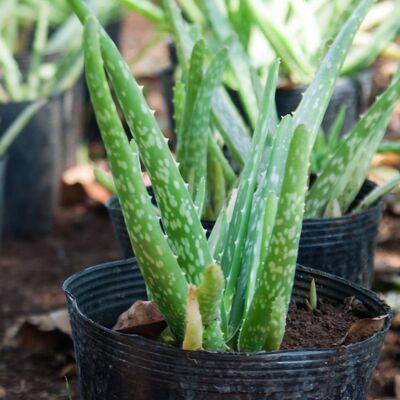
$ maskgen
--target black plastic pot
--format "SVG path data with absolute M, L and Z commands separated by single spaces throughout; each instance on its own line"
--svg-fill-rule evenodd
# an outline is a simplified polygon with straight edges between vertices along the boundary
M 126 227 L 120 204 L 118 198 L 114 196 L 109 198 L 105 204 L 112 224 L 115 236 L 121 251 L 122 256 L 125 258 L 129 258 L 134 256 L 128 233 Z M 201 220 L 203 227 L 207 232 L 207 237 L 211 232 L 214 225 L 214 221 Z M 149 194 L 153 194 L 151 188 L 148 188 Z M 154 196 L 152 196 L 153 202 L 155 204 Z
M 324 271 L 363 285 L 367 287 L 371 287 L 374 264 L 374 253 L 379 224 L 382 214 L 382 201 L 367 210 L 359 213 L 352 213 L 338 218 L 325 218 L 305 219 L 303 223 L 298 259 L 298 263 L 310 267 L 320 269 Z M 354 202 L 354 206 L 368 193 L 376 186 L 373 182 L 366 181 Z
M 303 223 L 298 259 L 299 264 L 324 271 L 363 285 L 367 287 L 371 286 L 373 273 L 375 245 L 380 221 L 382 214 L 382 201 L 367 210 L 359 213 L 351 214 L 336 218 L 325 218 L 305 219 Z M 119 202 L 116 197 L 111 197 L 106 203 L 117 241 L 120 247 L 123 257 L 128 258 L 133 256 L 132 249 Z M 354 202 L 354 206 L 368 193 L 376 186 L 373 182 L 366 181 Z M 202 221 L 203 226 L 207 231 L 209 236 L 215 223 L 211 221 Z
M 7 155 L 7 164 L 5 176 L 4 199 L 4 234 L 16 236 L 47 232 L 51 225 L 58 198 L 62 161 L 63 103 L 63 93 L 50 99 L 33 117 L 9 149 Z M 0 104 L 0 135 L 4 132 L 29 102 Z
M 262 399 L 341 400 L 365 400 L 371 376 L 379 356 L 385 335 L 389 329 L 391 316 L 389 308 L 371 291 L 336 277 L 304 267 L 298 267 L 293 296 L 303 298 L 307 295 L 311 278 L 316 280 L 320 298 L 332 301 L 342 301 L 347 297 L 354 296 L 365 304 L 370 313 L 375 316 L 389 314 L 383 329 L 366 340 L 355 344 L 326 349 L 312 349 L 250 353 L 225 353 L 189 352 L 135 335 L 122 334 L 110 330 L 120 313 L 126 310 L 136 299 L 146 299 L 146 292 L 135 259 L 131 259 L 96 266 L 83 271 L 69 278 L 64 285 L 67 296 L 80 381 L 81 400 L 180 400 Z
M 367 107 L 371 92 L 372 86 L 372 70 L 368 69 L 353 77 L 342 77 L 338 79 L 335 89 L 324 117 L 322 125 L 325 132 L 328 133 L 336 118 L 341 107 L 346 105 L 346 114 L 342 130 L 342 134 L 348 132 L 355 124 L 358 120 L 360 115 Z M 276 103 L 278 115 L 283 116 L 294 112 L 301 100 L 306 87 L 297 87 L 292 89 L 278 88 L 276 92 Z
M 6 168 L 7 158 L 3 157 L 5 158 L 0 158 L 0 239 L 1 239 L 3 232 L 3 228 L 4 208 L 4 190 L 5 172 Z M 0 242 L 0 246 L 1 248 L 1 244 Z

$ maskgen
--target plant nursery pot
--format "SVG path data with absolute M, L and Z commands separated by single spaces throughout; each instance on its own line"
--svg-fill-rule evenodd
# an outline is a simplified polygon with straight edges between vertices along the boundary
M 3 229 L 4 209 L 4 188 L 5 174 L 7 159 L 5 156 L 4 158 L 0 158 L 0 248 L 1 246 L 1 240 L 3 233 Z
M 111 221 L 114 232 L 115 237 L 120 249 L 121 253 L 124 258 L 129 258 L 134 256 L 131 244 L 125 223 L 121 207 L 118 198 L 115 196 L 111 196 L 105 204 L 107 210 Z M 201 220 L 203 228 L 207 230 L 207 237 L 210 234 L 214 226 L 214 221 Z M 150 186 L 148 189 L 150 195 L 152 194 L 152 190 Z M 155 204 L 154 196 L 152 196 L 153 202 Z
M 370 288 L 372 282 L 374 262 L 374 252 L 378 229 L 382 214 L 382 202 L 379 202 L 372 207 L 365 211 L 334 218 L 308 218 L 303 221 L 298 258 L 297 262 L 302 265 L 322 270 L 360 284 Z M 354 202 L 354 206 L 377 185 L 370 181 L 366 181 Z
M 62 163 L 63 101 L 63 93 L 51 98 L 33 117 L 9 149 L 7 153 L 7 165 L 5 175 L 4 198 L 4 220 L 3 231 L 5 235 L 17 236 L 48 232 L 53 219 L 53 215 L 57 204 Z M 0 133 L 4 132 L 29 102 L 0 104 Z
M 379 356 L 385 335 L 389 329 L 391 317 L 390 309 L 372 292 L 345 280 L 318 271 L 298 266 L 296 275 L 293 296 L 303 298 L 307 295 L 311 278 L 317 281 L 319 297 L 324 300 L 341 301 L 348 297 L 354 296 L 363 303 L 373 316 L 388 315 L 383 328 L 364 341 L 349 345 L 322 349 L 302 349 L 271 352 L 235 353 L 189 352 L 136 335 L 120 333 L 110 330 L 120 314 L 130 307 L 135 300 L 146 299 L 146 292 L 135 258 L 91 267 L 71 277 L 63 284 L 67 297 L 80 381 L 81 400 L 184 400 L 258 399 L 344 400 L 365 400 L 371 376 Z
M 346 133 L 355 125 L 358 120 L 360 115 L 368 105 L 372 87 L 372 70 L 368 69 L 354 76 L 344 77 L 338 79 L 335 89 L 325 114 L 322 125 L 325 132 L 328 133 L 336 118 L 341 107 L 346 105 L 346 114 L 342 129 L 342 134 Z M 275 97 L 278 115 L 282 117 L 295 111 L 301 100 L 306 86 L 287 89 L 285 88 L 278 88 Z

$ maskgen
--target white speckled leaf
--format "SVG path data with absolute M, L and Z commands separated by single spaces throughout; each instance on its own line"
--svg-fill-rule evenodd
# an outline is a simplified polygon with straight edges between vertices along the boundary
M 103 67 L 99 41 L 99 26 L 94 17 L 88 17 L 85 24 L 84 49 L 85 56 L 86 76 L 91 98 L 96 114 L 122 208 L 132 245 L 137 258 L 146 283 L 169 326 L 177 338 L 182 339 L 184 334 L 185 314 L 185 301 L 187 290 L 187 282 L 177 262 L 176 257 L 171 250 L 165 238 L 143 182 L 138 153 L 130 146 L 111 95 Z
M 367 174 L 372 157 L 376 151 L 386 130 L 395 102 L 399 98 L 400 88 L 400 81 L 397 76 L 390 86 L 375 102 L 361 118 L 356 125 L 346 137 L 327 163 L 309 191 L 306 204 L 306 217 L 313 217 L 321 216 L 327 204 L 334 199 L 338 199 L 340 208 L 344 214 L 356 196 Z
M 306 91 L 302 100 L 294 114 L 295 126 L 305 125 L 311 137 L 310 146 L 312 148 L 325 113 L 335 87 L 336 81 L 347 55 L 348 50 L 352 44 L 353 39 L 366 14 L 375 0 L 361 0 L 359 4 L 345 24 L 341 29 L 339 33 L 322 62 L 320 67 L 316 74 L 315 78 Z
M 262 106 L 253 138 L 251 153 L 247 162 L 241 174 L 237 197 L 229 227 L 226 243 L 221 261 L 221 266 L 227 279 L 226 289 L 224 295 L 224 301 L 228 315 L 230 312 L 243 260 L 242 258 L 248 229 L 248 224 L 252 207 L 253 197 L 258 178 L 263 154 L 268 136 L 272 134 L 269 130 L 271 116 L 274 116 L 275 93 L 276 83 L 278 78 L 279 62 L 275 61 L 270 67 L 264 93 Z
M 261 260 L 261 265 L 257 273 L 256 288 L 251 304 L 246 314 L 239 337 L 239 351 L 277 350 L 277 344 L 283 338 L 285 320 L 293 286 L 296 262 L 304 209 L 304 204 L 308 175 L 309 134 L 303 125 L 296 129 L 291 142 L 282 189 L 278 204 L 278 209 L 266 260 Z

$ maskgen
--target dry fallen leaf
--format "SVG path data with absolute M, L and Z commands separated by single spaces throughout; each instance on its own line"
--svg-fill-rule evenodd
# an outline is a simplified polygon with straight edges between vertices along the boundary
M 56 351 L 60 351 L 69 353 L 72 349 L 71 331 L 67 309 L 63 309 L 40 315 L 35 315 L 19 319 L 16 324 L 9 328 L 5 335 L 2 345 L 4 347 L 14 347 L 22 348 L 32 353 L 39 354 L 46 354 Z
M 140 334 L 145 337 L 153 339 L 157 339 L 166 326 L 164 318 L 156 305 L 153 301 L 146 301 L 138 300 L 126 311 L 120 315 L 113 329 L 120 332 Z
M 351 344 L 359 342 L 366 339 L 371 336 L 375 333 L 382 329 L 387 317 L 387 315 L 377 317 L 361 319 L 353 322 L 348 331 L 342 339 L 333 345 Z

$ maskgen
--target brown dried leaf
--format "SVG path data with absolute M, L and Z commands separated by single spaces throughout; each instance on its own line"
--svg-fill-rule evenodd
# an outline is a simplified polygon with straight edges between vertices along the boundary
M 6 332 L 2 346 L 7 347 L 14 347 L 22 348 L 30 352 L 37 354 L 46 354 L 56 351 L 60 351 L 69 353 L 72 348 L 71 331 L 67 310 L 63 309 L 40 315 L 34 315 L 26 318 L 22 318 Z
M 371 336 L 375 333 L 382 329 L 388 315 L 386 315 L 377 317 L 360 319 L 353 322 L 345 336 L 339 341 L 334 345 L 350 344 L 359 342 L 366 339 Z
M 153 301 L 146 301 L 138 300 L 126 311 L 120 315 L 113 329 L 114 330 L 125 333 L 132 333 L 139 334 L 145 337 L 153 339 L 157 339 L 166 326 L 164 318 L 156 305 Z

